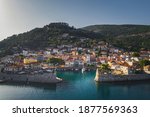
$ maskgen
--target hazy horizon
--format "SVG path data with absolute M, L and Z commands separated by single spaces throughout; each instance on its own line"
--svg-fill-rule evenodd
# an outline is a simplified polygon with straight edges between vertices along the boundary
M 125 0 L 127 1 L 119 0 L 112 1 L 110 0 L 76 0 L 72 1 L 68 0 L 34 0 L 0 0 L 0 9 L 1 7 L 0 14 L 0 40 L 2 40 L 14 34 L 17 34 L 29 31 L 37 27 L 42 27 L 45 25 L 55 22 L 65 22 L 74 27 L 79 28 L 91 25 L 122 25 L 126 24 L 139 25 L 150 25 L 150 17 L 147 12 L 150 11 L 150 6 L 149 8 L 150 1 L 146 0 L 136 1 L 138 0 Z

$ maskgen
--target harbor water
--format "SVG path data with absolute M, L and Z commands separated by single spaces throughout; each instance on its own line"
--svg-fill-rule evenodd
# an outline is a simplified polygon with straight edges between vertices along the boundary
M 83 73 L 78 71 L 74 72 L 57 72 L 57 76 L 63 79 L 63 83 L 45 85 L 37 84 L 28 84 L 12 83 L 14 84 L 2 83 L 0 85 L 0 99 L 3 100 L 121 100 L 125 99 L 125 100 L 150 99 L 150 81 L 143 81 L 112 83 L 98 83 L 94 81 L 95 73 L 95 71 L 85 72 Z

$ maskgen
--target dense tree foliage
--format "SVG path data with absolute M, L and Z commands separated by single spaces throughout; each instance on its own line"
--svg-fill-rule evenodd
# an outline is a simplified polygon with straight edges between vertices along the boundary
M 49 63 L 53 65 L 64 65 L 65 63 L 65 61 L 59 58 L 49 58 L 47 61 L 47 63 Z
M 107 64 L 101 64 L 98 68 L 101 73 L 108 73 L 110 70 L 109 65 Z
M 132 55 L 132 57 L 140 57 L 140 54 L 138 52 L 134 52 Z
M 141 67 L 145 67 L 144 66 L 150 65 L 150 61 L 148 60 L 140 60 L 140 62 L 139 62 Z
M 81 44 L 77 42 L 82 38 L 99 39 L 102 37 L 102 36 L 93 32 L 87 31 L 80 29 L 75 29 L 74 27 L 70 27 L 67 23 L 52 23 L 48 25 L 47 25 L 42 28 L 36 28 L 28 32 L 21 34 L 17 35 L 13 35 L 13 36 L 7 38 L 0 42 L 0 48 L 1 50 L 5 50 L 9 48 L 17 47 L 33 49 L 39 49 L 49 47 L 56 47 L 57 45 L 68 44 L 72 44 L 79 45 Z
M 92 25 L 94 26 L 89 26 L 82 29 L 86 30 L 91 31 L 98 33 L 99 33 L 104 36 L 106 41 L 117 47 L 119 47 L 125 49 L 129 51 L 138 51 L 142 49 L 146 50 L 150 50 L 150 26 L 142 25 Z

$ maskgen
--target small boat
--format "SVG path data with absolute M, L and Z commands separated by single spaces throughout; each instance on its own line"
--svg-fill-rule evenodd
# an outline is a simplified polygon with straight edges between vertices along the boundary
M 0 80 L 0 84 L 1 83 L 7 82 L 4 80 Z
M 75 71 L 78 71 L 80 69 L 75 69 Z
M 47 69 L 46 71 L 51 73 L 52 72 L 54 71 L 50 69 Z

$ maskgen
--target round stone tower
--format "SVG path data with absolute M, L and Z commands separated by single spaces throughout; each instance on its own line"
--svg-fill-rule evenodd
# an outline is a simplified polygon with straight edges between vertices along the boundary
M 99 81 L 100 76 L 98 68 L 97 67 L 95 78 L 94 80 L 97 81 Z

